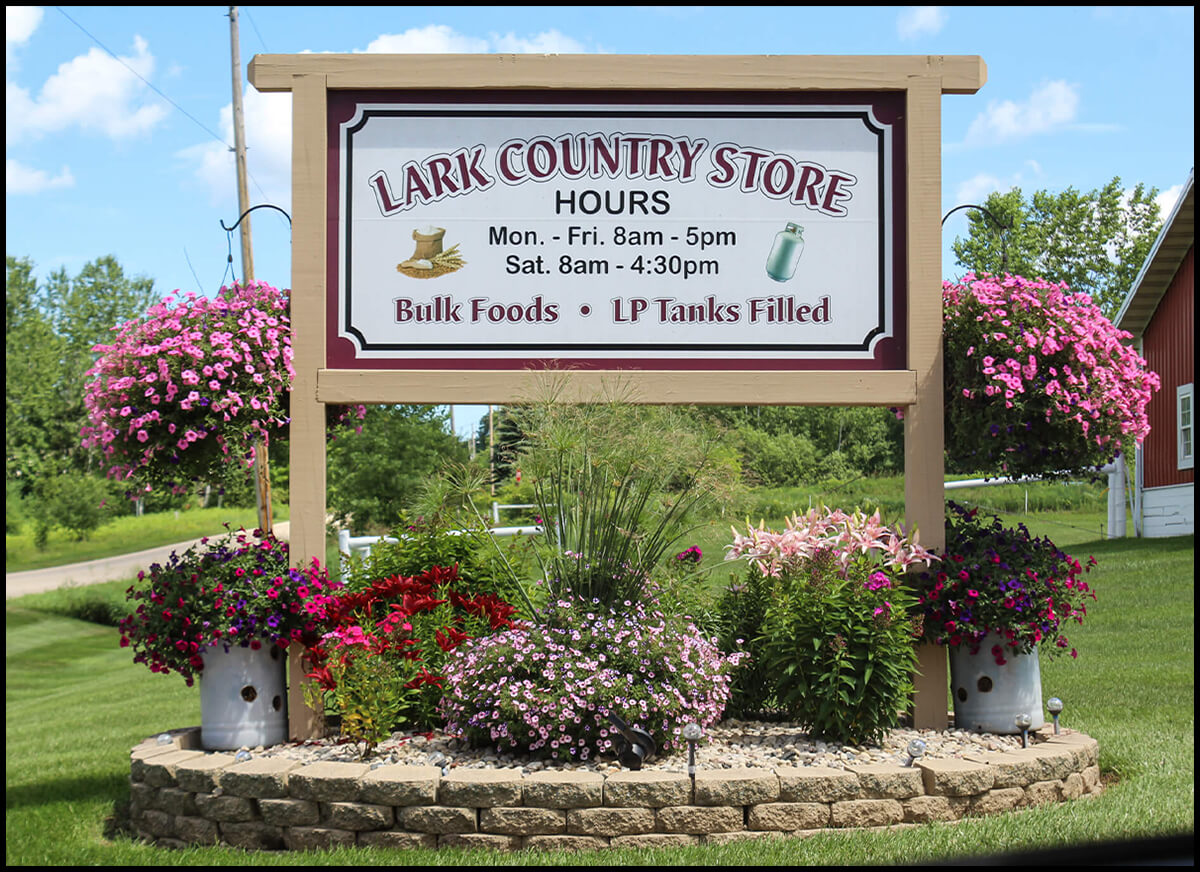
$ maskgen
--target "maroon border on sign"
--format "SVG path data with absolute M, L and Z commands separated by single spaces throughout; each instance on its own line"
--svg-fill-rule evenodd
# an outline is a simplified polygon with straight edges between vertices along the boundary
M 550 92 L 448 90 L 430 91 L 329 91 L 327 121 L 328 126 L 326 243 L 327 247 L 325 361 L 329 369 L 390 370 L 416 369 L 478 371 L 549 369 L 681 371 L 820 371 L 824 370 L 871 371 L 907 369 L 907 220 L 905 92 L 901 91 L 869 92 L 665 92 L 647 91 L 602 93 L 559 90 Z M 431 358 L 398 354 L 389 358 L 359 357 L 355 343 L 338 336 L 339 256 L 341 243 L 339 221 L 340 187 L 340 125 L 351 118 L 361 102 L 452 106 L 457 103 L 573 105 L 653 105 L 686 107 L 690 105 L 787 106 L 870 105 L 877 120 L 892 125 L 892 163 L 892 294 L 893 336 L 876 342 L 872 358 L 739 358 L 735 356 L 644 358 L 631 351 L 628 356 L 596 357 L 543 354 L 526 358 Z

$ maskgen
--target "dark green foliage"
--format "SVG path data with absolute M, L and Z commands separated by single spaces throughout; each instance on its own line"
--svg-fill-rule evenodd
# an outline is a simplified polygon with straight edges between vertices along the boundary
M 33 499 L 27 504 L 34 520 L 34 542 L 39 549 L 45 548 L 50 529 L 57 525 L 69 530 L 77 542 L 86 539 L 109 515 L 107 504 L 111 490 L 106 480 L 75 472 L 66 472 L 56 476 L 42 478 L 37 482 Z
M 1006 234 L 978 210 L 970 211 L 969 237 L 954 239 L 953 248 L 959 266 L 977 273 L 1010 274 L 1067 283 L 1073 292 L 1089 294 L 1109 318 L 1114 316 L 1156 238 L 1161 224 L 1155 199 L 1159 190 L 1138 184 L 1126 198 L 1120 177 L 1115 177 L 1104 186 L 1084 193 L 1070 187 L 1056 194 L 1042 189 L 1027 199 L 1019 188 L 990 194 L 983 205 L 1003 223 L 1013 227 Z
M 444 411 L 438 406 L 369 406 L 359 432 L 349 432 L 333 440 L 328 449 L 328 504 L 331 512 L 343 520 L 349 519 L 356 534 L 390 529 L 418 495 L 422 487 L 444 462 L 466 459 L 466 447 L 447 429 Z
M 729 652 L 746 651 L 751 657 L 734 671 L 731 698 L 726 708 L 726 716 L 743 719 L 759 718 L 778 708 L 775 698 L 775 684 L 767 654 L 769 644 L 765 627 L 767 610 L 776 581 L 753 567 L 747 567 L 740 582 L 735 576 L 717 604 L 717 612 L 722 650 Z

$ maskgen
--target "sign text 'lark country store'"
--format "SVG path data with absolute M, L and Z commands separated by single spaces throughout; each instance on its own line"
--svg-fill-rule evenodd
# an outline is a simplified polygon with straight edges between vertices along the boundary
M 889 369 L 903 366 L 903 127 L 898 100 L 885 93 L 812 97 L 785 105 L 748 102 L 658 103 L 427 103 L 343 91 L 330 98 L 330 207 L 331 211 L 329 365 L 337 367 L 518 366 L 549 359 L 580 365 L 678 366 L 691 360 L 711 369 L 783 360 L 789 368 Z

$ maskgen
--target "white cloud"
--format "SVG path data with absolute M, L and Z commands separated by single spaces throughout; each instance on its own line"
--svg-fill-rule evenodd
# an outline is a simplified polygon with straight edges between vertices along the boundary
M 1160 192 L 1156 198 L 1156 202 L 1159 207 L 1159 218 L 1165 222 L 1170 215 L 1183 191 L 1183 186 L 1178 184 Z
M 495 51 L 510 53 L 533 53 L 566 54 L 583 53 L 588 50 L 580 43 L 554 29 L 530 36 L 519 37 L 510 32 L 504 35 L 492 34 L 490 38 Z
M 898 36 L 902 40 L 910 40 L 927 35 L 934 35 L 941 31 L 949 18 L 941 6 L 918 6 L 905 8 L 898 16 L 896 24 Z
M 290 211 L 292 102 L 290 93 L 263 93 L 247 85 L 243 95 L 250 197 L 251 203 L 268 202 Z M 208 190 L 214 205 L 230 201 L 236 192 L 235 156 L 224 143 L 208 142 L 183 150 L 177 155 L 195 166 L 196 175 Z M 227 104 L 220 112 L 220 132 L 227 143 L 233 143 L 232 104 Z
M 11 82 L 6 82 L 6 139 L 11 142 L 24 138 L 36 138 L 75 126 L 116 139 L 139 135 L 149 130 L 166 116 L 168 109 L 155 97 L 148 95 L 146 86 L 137 76 L 148 79 L 154 70 L 154 59 L 145 40 L 135 36 L 133 54 L 122 57 L 119 61 L 97 48 L 60 65 L 56 73 L 46 80 L 37 96 Z
M 75 180 L 68 167 L 64 166 L 57 176 L 50 176 L 44 171 L 26 166 L 13 159 L 6 159 L 6 194 L 33 194 L 46 190 L 74 186 Z
M 527 36 L 519 36 L 512 32 L 501 34 L 492 33 L 486 38 L 460 34 L 447 25 L 430 25 L 422 28 L 413 28 L 398 34 L 383 34 L 367 45 L 366 53 L 487 53 L 492 52 L 515 53 L 581 53 L 587 51 L 582 43 L 554 29 Z
M 1014 140 L 1067 127 L 1075 121 L 1079 105 L 1079 88 L 1060 79 L 1037 86 L 1026 101 L 1016 102 L 1010 100 L 990 102 L 985 111 L 973 119 L 966 136 L 966 144 L 972 145 L 991 144 Z
M 1011 189 L 1012 185 L 1005 186 L 1004 182 L 997 177 L 987 173 L 979 173 L 959 184 L 955 194 L 955 205 L 964 204 L 978 204 L 994 191 Z
M 13 49 L 24 44 L 30 39 L 40 23 L 43 16 L 43 11 L 40 7 L 30 6 L 6 6 L 6 67 L 14 62 Z
M 960 183 L 955 190 L 955 205 L 968 203 L 981 204 L 992 192 L 1006 192 L 1014 188 L 1035 183 L 1043 174 L 1042 168 L 1035 159 L 1026 159 L 1022 169 L 1010 174 L 1006 179 L 984 172 L 979 173 Z
M 479 53 L 489 51 L 488 40 L 459 34 L 447 25 L 430 25 L 423 28 L 413 28 L 399 34 L 384 34 L 369 43 L 365 51 L 369 53 Z

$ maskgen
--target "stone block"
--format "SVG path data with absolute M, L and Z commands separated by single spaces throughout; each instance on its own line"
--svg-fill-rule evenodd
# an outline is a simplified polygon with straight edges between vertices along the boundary
M 390 830 L 383 831 L 366 831 L 358 833 L 358 842 L 360 846 L 389 848 L 394 849 L 436 849 L 438 837 L 434 834 L 428 833 L 413 833 Z
M 197 810 L 194 800 L 195 793 L 176 787 L 171 787 L 159 789 L 155 807 L 174 815 L 197 815 Z
M 773 772 L 762 769 L 741 768 L 724 770 L 702 770 L 697 772 L 694 784 L 695 793 L 693 804 L 700 806 L 729 806 L 738 807 L 778 801 L 780 797 L 779 778 Z
M 609 847 L 609 840 L 604 838 L 582 835 L 534 835 L 522 837 L 522 848 L 529 850 L 558 851 L 583 851 L 600 850 Z
M 779 767 L 775 770 L 780 782 L 780 802 L 831 802 L 859 798 L 860 794 L 860 784 L 857 776 L 844 770 L 821 767 Z
M 646 770 L 617 772 L 607 777 L 604 786 L 604 805 L 610 807 L 656 808 L 692 804 L 692 783 L 686 774 Z
M 788 803 L 781 802 L 756 805 L 749 808 L 745 826 L 750 830 L 789 831 L 816 829 L 830 825 L 830 805 L 823 803 L 800 802 Z
M 322 827 L 293 827 L 284 830 L 284 843 L 288 850 L 311 850 L 355 846 L 357 839 L 354 831 Z
M 1032 783 L 1025 788 L 1025 800 L 1028 805 L 1038 805 L 1058 802 L 1061 798 L 1062 782 L 1058 780 L 1048 780 Z
M 589 808 L 567 810 L 567 834 L 608 837 L 622 835 L 641 834 L 653 832 L 655 828 L 655 812 L 648 808 Z
M 477 808 L 520 805 L 522 798 L 522 774 L 516 770 L 461 769 L 452 771 L 441 779 L 438 789 L 438 802 L 444 805 Z
M 422 833 L 447 834 L 477 832 L 476 810 L 472 808 L 462 808 L 435 806 L 408 806 L 396 810 L 398 823 L 403 829 Z
M 937 821 L 951 821 L 960 819 L 969 807 L 969 799 L 965 797 L 927 796 L 910 797 L 902 802 L 905 822 L 916 823 L 925 823 Z
M 178 786 L 175 773 L 177 766 L 181 763 L 203 756 L 203 752 L 197 751 L 189 751 L 173 750 L 169 753 L 156 755 L 149 757 L 142 762 L 141 780 L 154 787 L 174 787 Z
M 833 827 L 845 828 L 850 827 L 884 827 L 903 822 L 904 810 L 902 803 L 894 799 L 865 799 L 844 801 L 831 804 L 831 823 Z
M 366 764 L 338 762 L 319 762 L 291 770 L 288 774 L 288 787 L 290 795 L 294 798 L 318 801 L 341 801 L 358 794 L 359 780 L 370 770 Z
M 282 798 L 289 796 L 287 774 L 291 771 L 300 768 L 301 764 L 297 761 L 284 758 L 260 758 L 237 763 L 226 768 L 221 777 L 221 786 L 226 793 L 244 797 L 259 798 Z
M 284 827 L 317 825 L 320 821 L 320 805 L 314 801 L 294 799 L 260 799 L 258 803 L 259 810 L 264 822 L 271 825 Z
M 644 849 L 682 847 L 701 844 L 700 836 L 680 833 L 649 833 L 644 834 L 613 836 L 610 841 L 610 846 L 614 848 L 637 848 Z
M 131 808 L 142 810 L 158 808 L 160 789 L 139 781 L 130 783 L 130 796 Z
M 222 822 L 242 822 L 254 820 L 257 816 L 253 802 L 247 798 L 217 794 L 195 794 L 195 803 L 199 815 L 211 820 Z
M 342 802 L 332 802 L 323 806 L 324 814 L 323 824 L 333 828 L 357 831 L 389 829 L 394 823 L 393 810 L 391 806 L 364 803 Z
M 174 816 L 162 811 L 151 809 L 146 809 L 137 821 L 137 830 L 152 840 L 162 837 L 176 837 L 175 820 Z
M 250 821 L 248 822 L 224 822 L 220 824 L 221 839 L 229 845 L 246 850 L 281 850 L 285 845 L 284 828 L 267 824 L 262 821 Z
M 904 799 L 923 794 L 924 787 L 921 769 L 895 764 L 869 764 L 848 767 L 848 771 L 858 778 L 862 796 L 871 799 Z
M 525 806 L 549 809 L 561 809 L 595 807 L 603 805 L 605 777 L 597 773 L 584 770 L 562 771 L 549 770 L 533 773 L 525 778 L 523 784 L 523 801 Z
M 520 849 L 522 840 L 516 836 L 486 833 L 463 833 L 461 834 L 445 834 L 437 837 L 437 847 L 466 848 L 482 848 L 501 851 L 510 851 Z
M 131 763 L 130 770 L 133 781 L 142 781 L 144 777 L 144 771 L 146 762 L 151 759 L 162 755 L 176 753 L 179 749 L 172 744 L 161 745 L 151 738 L 131 749 L 130 757 Z
M 187 844 L 198 845 L 212 845 L 219 842 L 219 833 L 218 824 L 201 817 L 189 816 L 176 816 L 175 821 L 175 827 L 178 838 Z
M 993 773 L 993 787 L 997 789 L 1004 788 L 1024 788 L 1027 784 L 1043 779 L 1043 767 L 1040 758 L 1021 753 L 1018 749 L 993 756 L 987 764 Z
M 218 753 L 204 755 L 181 762 L 176 767 L 175 777 L 179 787 L 194 793 L 211 793 L 220 786 L 220 780 L 225 768 L 235 763 L 234 755 Z
M 976 815 L 990 815 L 1014 810 L 1024 805 L 1025 799 L 1025 791 L 1023 787 L 1006 787 L 1004 788 L 995 788 L 971 799 L 970 812 Z
M 368 771 L 360 780 L 358 799 L 365 802 L 394 806 L 429 805 L 436 803 L 441 770 L 431 766 L 387 765 Z
M 922 774 L 925 793 L 942 796 L 970 796 L 982 793 L 992 788 L 994 784 L 994 774 L 989 767 L 978 763 L 953 758 L 925 759 L 916 764 Z
M 661 833 L 676 833 L 702 835 L 713 833 L 734 831 L 744 829 L 744 816 L 742 807 L 708 806 L 676 806 L 656 809 L 656 830 Z
M 566 832 L 566 809 L 498 807 L 480 810 L 479 827 L 481 832 L 516 836 L 546 834 L 561 834 Z
M 1101 775 L 1098 766 L 1093 765 L 1086 768 L 1080 773 L 1083 780 L 1086 793 L 1091 794 L 1095 794 L 1101 792 L 1102 788 Z
M 1073 731 L 1066 731 L 1057 736 L 1050 734 L 1043 746 L 1047 747 L 1054 746 L 1065 746 L 1070 747 L 1076 751 L 1082 762 L 1077 768 L 1081 769 L 1091 765 L 1096 765 L 1098 761 L 1099 745 L 1097 740 L 1084 734 Z
M 1063 780 L 1061 793 L 1062 799 L 1067 801 L 1077 799 L 1084 794 L 1084 782 L 1081 774 L 1077 773 L 1072 773 Z
M 1040 776 L 1037 780 L 1060 780 L 1074 771 L 1073 764 L 1073 756 L 1069 747 L 1060 745 L 1055 746 L 1047 743 L 1007 752 L 1006 756 L 1011 756 L 1016 759 L 1036 761 L 1041 767 Z

